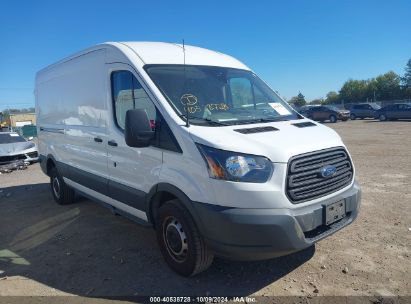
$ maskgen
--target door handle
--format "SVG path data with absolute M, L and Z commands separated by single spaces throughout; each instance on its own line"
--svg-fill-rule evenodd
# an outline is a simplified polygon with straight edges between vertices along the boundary
M 97 137 L 96 138 L 95 136 L 94 141 L 98 143 L 102 143 L 103 141 L 101 138 Z
M 117 142 L 113 140 L 109 140 L 111 141 L 108 141 L 108 145 L 113 146 L 118 146 Z

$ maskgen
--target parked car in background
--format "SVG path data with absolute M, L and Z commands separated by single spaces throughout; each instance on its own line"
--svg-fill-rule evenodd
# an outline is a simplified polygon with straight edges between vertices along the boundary
M 376 111 L 382 108 L 378 105 L 374 103 L 361 103 L 359 104 L 355 104 L 351 106 L 350 111 L 350 120 L 354 120 L 358 118 L 362 119 L 367 118 L 374 118 L 376 114 Z
M 8 165 L 10 168 L 17 167 L 26 163 L 32 163 L 38 161 L 38 152 L 37 145 L 30 141 L 28 141 L 17 133 L 13 132 L 0 132 L 0 166 Z
M 311 119 L 322 122 L 328 120 L 333 123 L 337 122 L 339 120 L 346 121 L 349 119 L 350 115 L 350 111 L 346 110 L 338 109 L 338 108 L 334 106 L 327 105 L 325 106 L 313 106 L 309 108 L 308 109 L 305 114 L 305 116 Z
M 320 105 L 306 105 L 301 107 L 296 111 L 298 112 L 302 115 L 303 115 L 307 117 L 307 115 L 310 109 L 314 108 L 312 107 L 317 107 Z
M 388 105 L 382 108 L 377 111 L 376 112 L 375 118 L 379 119 L 381 121 L 391 120 L 402 119 L 411 119 L 411 104 L 404 103 L 394 104 Z

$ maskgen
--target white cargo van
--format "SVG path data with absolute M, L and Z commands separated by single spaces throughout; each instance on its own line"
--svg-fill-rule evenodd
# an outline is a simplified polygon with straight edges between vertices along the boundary
M 209 268 L 214 255 L 231 259 L 256 260 L 285 255 L 308 247 L 351 223 L 357 216 L 360 203 L 360 189 L 354 178 L 355 172 L 351 158 L 341 139 L 333 130 L 298 114 L 244 64 L 227 55 L 198 47 L 167 43 L 137 42 L 113 42 L 95 46 L 69 57 L 38 72 L 35 92 L 41 168 L 50 177 L 51 191 L 57 204 L 73 203 L 75 191 L 104 204 L 118 213 L 155 227 L 161 252 L 169 266 L 181 275 L 192 275 Z

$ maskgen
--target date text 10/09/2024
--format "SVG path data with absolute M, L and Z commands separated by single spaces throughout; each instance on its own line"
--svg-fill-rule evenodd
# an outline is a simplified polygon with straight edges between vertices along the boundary
M 152 303 L 222 303 L 226 302 L 249 303 L 253 303 L 257 302 L 255 297 L 217 297 L 203 296 L 191 297 L 187 296 L 177 297 L 170 296 L 172 297 L 150 297 L 149 300 Z

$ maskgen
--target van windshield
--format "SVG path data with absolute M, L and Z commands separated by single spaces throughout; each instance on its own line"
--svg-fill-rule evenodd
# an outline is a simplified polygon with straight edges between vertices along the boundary
M 253 123 L 295 119 L 299 118 L 297 113 L 252 72 L 244 70 L 223 67 L 182 65 L 147 65 L 145 69 L 153 81 L 180 116 L 184 117 L 188 115 L 191 123 L 203 125 L 203 124 L 224 125 Z

